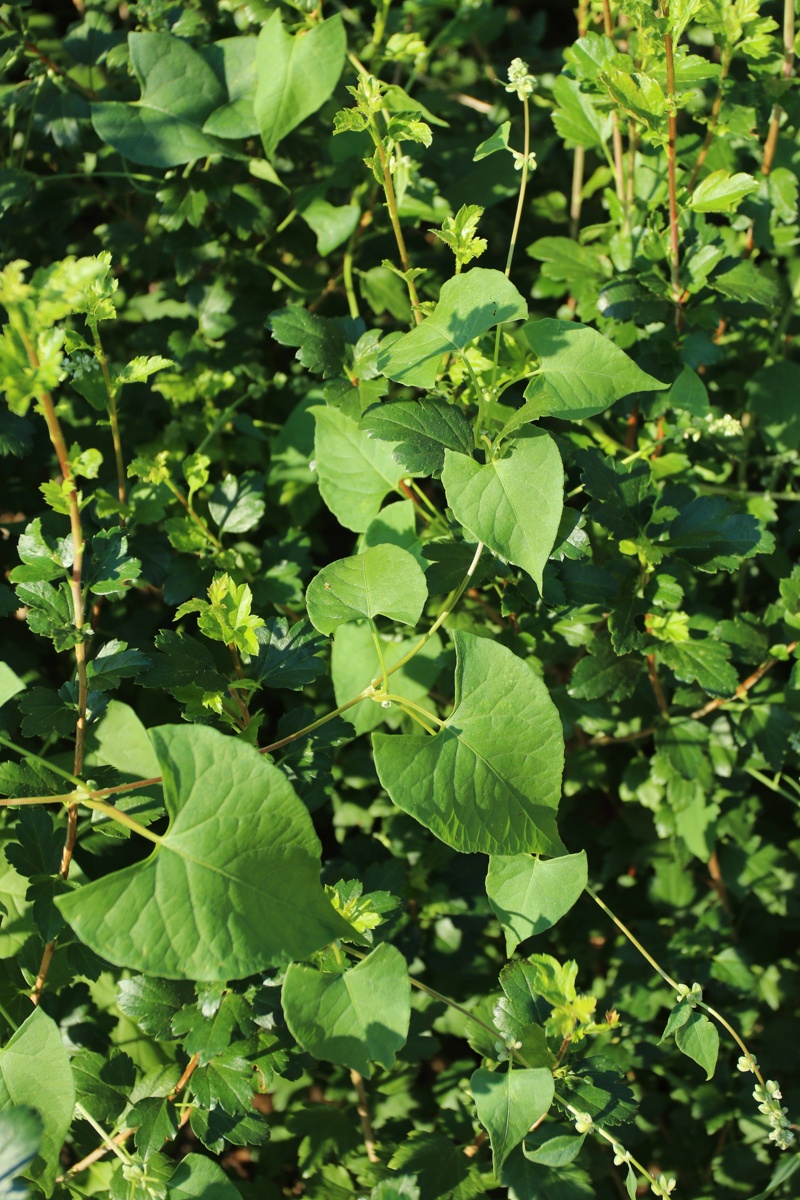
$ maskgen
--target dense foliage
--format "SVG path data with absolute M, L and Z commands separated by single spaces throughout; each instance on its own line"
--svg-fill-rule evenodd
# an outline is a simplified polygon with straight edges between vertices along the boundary
M 798 911 L 800 531 L 798 126 L 794 0 L 597 0 L 514 7 L 488 0 L 203 0 L 34 4 L 0 3 L 4 167 L 0 168 L 2 544 L 0 702 L 0 1197 L 107 1197 L 111 1200 L 406 1200 L 793 1197 L 799 1176 L 792 1121 L 800 1106 Z

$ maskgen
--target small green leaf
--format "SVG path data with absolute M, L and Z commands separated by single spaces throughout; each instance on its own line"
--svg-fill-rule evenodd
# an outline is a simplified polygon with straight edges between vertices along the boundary
M 693 1012 L 686 1021 L 679 1026 L 675 1033 L 676 1044 L 681 1051 L 700 1065 L 705 1072 L 707 1080 L 713 1077 L 717 1061 L 719 1048 L 719 1035 L 716 1027 L 703 1013 Z
M 254 471 L 248 471 L 237 478 L 231 474 L 226 475 L 225 479 L 214 488 L 208 503 L 209 512 L 220 533 L 234 534 L 250 531 L 258 525 L 264 513 L 265 508 L 263 476 Z
M 545 1126 L 529 1135 L 523 1140 L 523 1154 L 530 1161 L 554 1168 L 560 1168 L 574 1161 L 580 1153 L 586 1136 L 559 1135 L 551 1138 L 546 1131 L 549 1127 Z
M 324 568 L 310 583 L 307 593 L 308 616 L 313 625 L 324 634 L 331 634 L 339 625 L 364 618 L 371 619 L 379 614 L 412 627 L 418 622 L 427 597 L 424 573 L 413 556 L 398 546 L 387 544 L 368 548 L 361 554 L 337 561 Z
M 699 182 L 688 199 L 688 206 L 696 212 L 733 212 L 745 197 L 759 190 L 759 184 L 752 176 L 742 172 L 732 173 L 724 168 L 714 171 Z
M 470 456 L 473 449 L 473 434 L 462 410 L 435 397 L 428 397 L 423 401 L 401 401 L 373 406 L 364 413 L 359 426 L 371 436 L 396 443 L 393 453 L 396 460 L 405 470 L 413 474 L 438 477 L 442 471 L 446 448 Z
M 525 569 L 541 589 L 543 570 L 555 542 L 563 507 L 563 469 L 558 449 L 549 434 L 537 430 L 518 440 L 507 457 L 493 459 L 482 466 L 473 459 L 449 450 L 445 454 L 445 464 L 442 476 L 448 503 L 455 517 L 468 532 L 506 560 Z
M 298 963 L 292 964 L 287 971 L 282 992 L 283 1009 L 289 1029 L 302 1047 L 320 1059 L 341 1064 L 358 1071 L 367 1079 L 371 1074 L 371 1061 L 388 1069 L 393 1066 L 395 1056 L 405 1043 L 410 1019 L 410 987 L 405 959 L 396 948 L 384 943 L 379 946 L 361 962 L 338 975 L 331 975 Z
M 689 1000 L 685 999 L 675 1004 L 671 1011 L 663 1034 L 660 1039 L 660 1043 L 664 1041 L 670 1036 L 687 1023 L 693 1012 L 693 1008 L 692 1004 Z
M 489 1134 L 492 1151 L 494 1175 L 499 1178 L 502 1166 L 511 1151 L 521 1142 L 532 1125 L 548 1111 L 553 1102 L 554 1090 L 553 1076 L 547 1068 L 523 1069 L 512 1069 L 510 1063 L 507 1071 L 495 1072 L 482 1068 L 474 1072 L 470 1080 L 470 1086 L 480 1120 Z
M 511 956 L 519 943 L 552 927 L 576 903 L 587 883 L 587 865 L 585 851 L 547 861 L 527 856 L 491 856 L 486 882 L 486 891 L 492 908 L 505 931 L 507 956 Z
M 524 298 L 500 271 L 476 267 L 467 272 L 452 278 L 443 285 L 434 313 L 409 333 L 394 340 L 389 348 L 379 351 L 378 368 L 389 378 L 405 384 L 422 388 L 433 388 L 441 359 L 445 353 L 459 353 L 480 334 L 503 322 L 524 319 L 528 314 Z

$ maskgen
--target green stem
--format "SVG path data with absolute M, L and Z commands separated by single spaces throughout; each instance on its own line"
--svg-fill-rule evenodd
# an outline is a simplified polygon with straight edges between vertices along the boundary
M 370 685 L 358 695 L 343 705 L 330 712 L 324 716 L 300 730 L 268 746 L 258 749 L 261 754 L 271 753 L 314 731 L 351 708 L 361 701 L 373 695 L 375 688 Z M 387 672 L 388 676 L 394 668 L 391 668 Z
M 206 523 L 195 511 L 191 503 L 171 479 L 166 481 L 168 487 L 173 494 L 185 508 L 190 518 L 198 527 L 209 541 L 219 550 L 223 550 L 223 545 L 220 539 L 211 531 Z
M 406 284 L 415 322 L 419 325 L 423 318 L 420 308 L 420 302 L 414 281 L 408 274 L 411 268 L 405 241 L 399 219 L 398 208 L 390 168 L 379 129 L 372 115 L 369 120 L 369 130 L 376 148 L 380 163 L 383 177 L 385 198 L 403 270 L 406 274 Z
M 515 215 L 504 274 L 509 279 L 523 210 L 529 170 L 530 140 L 530 120 L 529 101 L 527 96 L 523 96 L 524 131 L 523 144 L 523 161 L 520 184 Z M 502 325 L 498 325 L 496 331 L 492 371 L 491 390 L 494 394 L 496 383 Z
M 382 675 L 383 691 L 388 690 L 388 678 L 385 660 L 377 629 L 374 620 L 370 618 L 369 623 L 372 637 L 378 657 Z
M 350 317 L 357 320 L 360 316 L 358 302 L 355 293 L 353 281 L 353 259 L 351 251 L 349 250 L 344 254 L 342 271 L 345 290 L 347 298 Z
M 197 455 L 203 453 L 208 445 L 236 410 L 247 398 L 246 394 L 241 396 L 226 407 L 218 416 L 202 441 L 197 448 L 195 452 Z
M 23 758 L 28 758 L 34 760 L 46 769 L 60 776 L 78 787 L 83 787 L 83 781 L 77 776 L 50 762 L 33 752 L 20 747 L 0 734 L 0 744 Z
M 440 728 L 445 726 L 446 722 L 428 711 L 428 710 L 405 697 L 395 694 L 387 692 L 382 698 L 395 703 L 406 710 L 411 709 L 420 714 L 420 716 L 432 721 L 440 726 Z M 408 715 L 414 715 L 410 711 Z
M 92 333 L 97 358 L 100 365 L 108 397 L 109 415 L 115 459 L 118 487 L 118 498 L 121 505 L 127 505 L 127 494 L 125 470 L 118 417 L 116 392 L 111 379 L 109 367 L 96 322 L 88 322 Z M 124 527 L 126 523 L 124 513 L 119 513 L 119 524 Z
M 76 1102 L 75 1107 L 76 1115 L 83 1119 L 90 1125 L 100 1138 L 104 1145 L 121 1159 L 125 1164 L 129 1164 L 133 1161 L 131 1157 L 124 1149 L 124 1148 L 113 1141 L 80 1102 Z
M 114 806 L 88 796 L 79 796 L 79 803 L 91 809 L 99 812 L 141 836 L 157 845 L 161 845 L 163 840 L 161 836 L 153 833 L 144 826 Z
M 744 769 L 746 773 L 777 794 L 781 795 L 795 805 L 800 807 L 800 801 L 774 781 L 755 768 L 747 766 Z
M 676 991 L 680 990 L 679 984 L 669 975 L 662 968 L 632 933 L 588 884 L 584 887 L 586 892 L 605 913 L 648 962 L 659 975 Z

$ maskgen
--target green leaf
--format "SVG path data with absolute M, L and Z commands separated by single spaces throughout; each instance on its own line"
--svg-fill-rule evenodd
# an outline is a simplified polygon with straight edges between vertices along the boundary
M 140 976 L 119 981 L 116 1002 L 123 1013 L 137 1023 L 144 1032 L 159 1040 L 169 1040 L 172 1036 L 172 1019 L 182 1007 L 193 999 L 193 992 L 188 985 Z
M 237 478 L 231 474 L 226 475 L 225 479 L 215 487 L 208 502 L 209 512 L 220 533 L 234 534 L 246 532 L 256 527 L 263 516 L 265 508 L 263 476 L 254 471 L 248 471 Z
M 137 1149 L 145 1160 L 155 1153 L 160 1152 L 165 1142 L 173 1140 L 178 1132 L 178 1113 L 174 1104 L 167 1096 L 142 1098 L 126 1115 L 126 1124 L 135 1127 L 134 1139 Z
M 434 396 L 423 401 L 401 401 L 370 407 L 361 419 L 359 427 L 378 439 L 397 443 L 393 453 L 396 460 L 406 471 L 417 475 L 439 477 L 443 468 L 446 448 L 470 456 L 473 449 L 473 435 L 465 416 L 461 410 Z
M 8 578 L 13 583 L 63 579 L 73 562 L 73 551 L 70 537 L 56 539 L 48 536 L 42 531 L 41 518 L 37 518 L 26 526 L 17 543 L 17 552 L 23 565 L 15 567 L 9 574 Z
M 395 804 L 419 821 L 447 844 L 460 851 L 510 855 L 538 852 L 557 855 L 563 850 L 554 819 L 560 796 L 563 759 L 563 736 L 560 720 L 545 685 L 524 662 L 498 643 L 459 631 L 453 633 L 456 661 L 454 710 L 436 736 L 373 734 L 374 759 L 380 780 Z
M 183 1158 L 169 1180 L 169 1200 L 240 1200 L 241 1194 L 219 1165 L 205 1155 L 190 1153 Z
M 253 136 L 259 132 L 254 112 L 254 103 L 257 81 L 257 68 L 256 61 L 257 39 L 249 36 L 228 37 L 204 48 L 205 57 L 225 84 L 228 99 L 206 119 L 203 130 L 208 135 L 224 138 L 241 138 Z
M 719 1035 L 716 1027 L 703 1013 L 693 1012 L 685 1023 L 681 1024 L 675 1032 L 676 1044 L 681 1051 L 700 1065 L 706 1073 L 706 1078 L 711 1079 L 715 1072 L 719 1048 Z
M 591 148 L 600 146 L 609 140 L 611 133 L 611 114 L 600 111 L 589 94 L 581 89 L 580 82 L 561 73 L 553 84 L 553 97 L 556 104 L 551 115 L 556 131 L 569 148 L 578 147 Z
M 413 330 L 392 341 L 390 348 L 379 351 L 378 366 L 384 375 L 401 383 L 422 388 L 433 388 L 441 359 L 445 353 L 459 353 L 480 334 L 503 322 L 524 319 L 527 315 L 527 306 L 523 297 L 500 271 L 476 267 L 447 281 L 442 287 L 434 313 Z
M 0 1110 L 0 1200 L 25 1200 L 29 1192 L 25 1185 L 14 1182 L 26 1169 L 40 1150 L 44 1131 L 41 1119 L 33 1109 L 27 1106 L 16 1106 Z
M 489 1134 L 492 1151 L 494 1175 L 499 1178 L 502 1167 L 511 1150 L 521 1142 L 532 1125 L 548 1111 L 553 1102 L 554 1084 L 552 1073 L 545 1068 L 525 1069 L 512 1069 L 510 1063 L 507 1071 L 495 1072 L 482 1068 L 474 1072 L 469 1081 L 479 1118 Z
M 330 203 L 318 194 L 297 210 L 315 234 L 318 254 L 326 256 L 349 239 L 358 225 L 362 213 L 357 203 L 337 206 Z
M 794 401 L 800 387 L 800 366 L 787 359 L 782 359 L 755 373 L 746 385 L 749 410 L 756 415 L 761 435 L 770 451 L 780 453 L 793 452 L 800 443 L 800 412 Z
M 99 650 L 95 658 L 87 664 L 87 678 L 91 686 L 102 690 L 106 689 L 113 690 L 117 688 L 123 678 L 134 678 L 150 666 L 150 658 L 137 649 L 128 649 L 127 643 L 112 639 Z
M 142 685 L 149 688 L 163 688 L 169 690 L 193 684 L 207 691 L 219 691 L 227 686 L 226 676 L 220 671 L 208 646 L 189 634 L 168 630 L 160 630 L 156 636 L 155 643 L 157 652 L 151 655 L 152 666 L 141 678 Z M 254 631 L 257 641 L 263 630 L 260 626 Z
M 610 639 L 605 636 L 597 635 L 588 646 L 589 653 L 578 662 L 572 674 L 568 690 L 570 695 L 577 699 L 603 699 L 614 701 L 625 699 L 633 693 L 642 671 L 642 660 L 636 656 L 619 656 L 614 652 Z
M 379 614 L 412 627 L 418 622 L 428 595 L 423 571 L 413 556 L 398 546 L 387 544 L 370 548 L 358 555 L 336 561 L 319 572 L 309 584 L 306 596 L 309 620 L 322 634 L 331 634 L 339 625 L 364 618 L 371 619 Z
M 259 646 L 258 656 L 249 665 L 248 672 L 262 687 L 300 690 L 312 682 L 325 670 L 325 661 L 318 655 L 329 643 L 304 619 L 290 625 L 284 617 L 271 617 L 254 633 Z
M 733 173 L 723 169 L 714 171 L 699 182 L 688 199 L 688 207 L 697 212 L 733 212 L 745 197 L 758 190 L 760 185 L 752 176 L 742 172 Z
M 128 1097 L 136 1079 L 136 1070 L 132 1061 L 124 1053 L 115 1052 L 107 1059 L 98 1053 L 83 1049 L 71 1061 L 77 1099 L 98 1122 L 111 1125 L 127 1106 Z
M 525 1137 L 523 1144 L 523 1153 L 529 1161 L 554 1168 L 560 1168 L 574 1161 L 581 1151 L 586 1135 L 581 1136 L 563 1135 L 550 1137 L 546 1126 Z
M 326 505 L 345 528 L 362 533 L 377 515 L 384 499 L 389 492 L 397 490 L 397 483 L 403 473 L 393 456 L 394 444 L 371 439 L 354 421 L 339 410 L 314 405 L 310 410 L 316 419 L 315 452 L 320 492 Z
M 511 956 L 520 942 L 553 926 L 576 903 L 587 883 L 587 865 L 585 852 L 581 852 L 545 861 L 539 858 L 494 856 L 490 858 L 486 884 L 487 895 L 492 908 L 505 931 L 507 957 Z
M 127 37 L 131 63 L 141 88 L 141 99 L 135 103 L 104 101 L 91 104 L 92 123 L 99 138 L 132 162 L 154 167 L 172 167 L 214 154 L 226 153 L 225 144 L 203 132 L 204 121 L 227 100 L 224 91 L 215 73 L 200 54 L 186 41 L 163 33 L 133 32 Z
M 359 1072 L 367 1079 L 371 1074 L 371 1061 L 388 1069 L 393 1066 L 395 1055 L 405 1045 L 410 1017 L 410 987 L 405 959 L 396 948 L 384 943 L 379 946 L 362 961 L 338 975 L 331 975 L 298 963 L 292 964 L 287 971 L 282 992 L 283 1009 L 289 1029 L 302 1047 L 320 1059 L 341 1064 Z
M 343 69 L 346 50 L 346 38 L 341 16 L 337 14 L 294 36 L 286 31 L 279 12 L 275 11 L 266 20 L 259 35 L 256 56 L 257 84 L 254 103 L 255 115 L 267 158 L 271 158 L 282 139 L 318 109 L 331 96 Z
M 576 452 L 576 460 L 581 469 L 585 491 L 593 498 L 586 510 L 587 516 L 599 523 L 619 540 L 628 539 L 635 540 L 647 527 L 656 494 L 652 481 L 649 463 L 641 460 L 628 465 L 606 458 L 594 449 Z
M 233 1116 L 249 1113 L 252 1106 L 252 1098 L 256 1090 L 257 1082 L 252 1063 L 245 1055 L 249 1048 L 249 1043 L 236 1042 L 217 1055 L 207 1064 L 196 1071 L 192 1078 L 192 1090 L 200 1104 L 211 1109 L 219 1106 L 227 1113 Z
M 662 390 L 667 386 L 645 372 L 611 341 L 595 330 L 576 322 L 546 319 L 528 323 L 522 331 L 539 360 L 539 370 L 525 390 L 527 420 L 552 415 L 568 420 L 577 420 L 600 413 L 616 401 L 632 393 Z
M 37 1183 L 47 1198 L 53 1194 L 56 1176 L 61 1172 L 60 1153 L 72 1120 L 75 1098 L 75 1090 L 68 1056 L 56 1023 L 38 1006 L 12 1035 L 0 1051 L 0 1113 L 22 1106 L 34 1109 L 41 1118 L 43 1129 L 39 1154 L 27 1172 L 28 1176 Z
M 128 555 L 128 538 L 119 528 L 96 532 L 90 541 L 90 555 L 85 567 L 84 580 L 93 594 L 103 596 L 120 596 L 139 579 L 141 566 L 140 561 Z
M 563 507 L 563 468 L 556 444 L 546 432 L 536 430 L 517 440 L 507 457 L 494 459 L 482 466 L 473 459 L 447 450 L 442 476 L 448 504 L 457 520 L 476 540 L 480 540 L 503 558 L 527 571 L 541 590 L 543 570 L 555 542 Z
M 79 938 L 108 961 L 167 978 L 240 979 L 268 966 L 307 956 L 348 929 L 325 899 L 319 881 L 319 845 L 306 810 L 281 772 L 261 758 L 253 747 L 207 728 L 164 726 L 149 732 L 164 777 L 163 788 L 170 824 L 164 836 L 153 835 L 158 845 L 146 861 L 117 871 L 58 899 L 58 907 Z M 219 912 L 231 914 L 225 923 L 218 920 Z
M 731 571 L 738 569 L 742 559 L 752 558 L 755 554 L 772 549 L 771 535 L 765 535 L 756 516 L 738 511 L 721 496 L 698 496 L 685 505 L 666 530 L 664 540 L 670 553 L 676 554 L 702 571 L 714 572 L 721 569 Z
M 11 699 L 20 692 L 25 690 L 26 685 L 5 662 L 0 662 L 0 708 L 4 705 Z
M 741 303 L 754 305 L 766 309 L 771 309 L 778 303 L 779 293 L 776 284 L 761 272 L 749 258 L 738 262 L 731 268 L 721 274 L 715 274 L 709 280 L 709 286 L 730 299 Z
M 712 695 L 731 696 L 738 686 L 739 680 L 738 673 L 730 661 L 730 649 L 728 645 L 709 636 L 702 638 L 695 638 L 682 642 L 659 645 L 656 652 L 658 661 L 670 667 L 677 679 L 687 683 L 695 682 Z
M 388 1164 L 390 1170 L 401 1170 L 415 1176 L 422 1200 L 467 1200 L 483 1193 L 484 1189 L 476 1168 L 464 1154 L 462 1145 L 456 1145 L 448 1138 L 441 1134 L 414 1129 L 395 1150 Z
M 692 1003 L 687 999 L 678 1001 L 671 1011 L 663 1034 L 660 1039 L 659 1044 L 663 1042 L 680 1028 L 687 1023 L 693 1012 Z
M 510 151 L 508 140 L 511 126 L 510 121 L 504 121 L 489 138 L 480 143 L 473 155 L 473 161 L 479 161 L 499 151 Z
M 319 317 L 296 304 L 272 313 L 269 319 L 269 325 L 274 339 L 280 344 L 299 348 L 296 358 L 309 370 L 326 378 L 339 375 L 345 356 L 346 343 L 341 323 L 329 318 Z

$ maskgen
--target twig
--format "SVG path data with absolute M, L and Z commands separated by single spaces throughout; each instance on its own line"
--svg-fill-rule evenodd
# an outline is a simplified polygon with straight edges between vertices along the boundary
M 646 656 L 648 674 L 650 681 L 659 709 L 663 716 L 669 717 L 669 707 L 656 669 L 654 652 Z
M 680 254 L 677 199 L 676 167 L 677 113 L 675 94 L 674 50 L 671 32 L 666 32 L 664 36 L 668 114 L 668 137 L 667 150 L 670 236 L 670 264 L 676 328 L 680 331 L 682 324 L 682 290 L 680 286 Z M 669 0 L 662 0 L 661 14 L 665 19 L 669 19 Z
M 615 185 L 618 198 L 624 209 L 625 201 L 625 187 L 622 138 L 617 111 L 613 110 L 611 115 L 612 119 L 612 139 L 614 162 Z M 603 0 L 603 10 L 604 32 L 609 38 L 613 38 L 613 26 L 609 0 Z
M 755 684 L 778 663 L 785 660 L 773 657 L 768 659 L 740 684 L 732 696 L 728 697 L 718 697 L 708 702 L 690 715 L 695 719 L 700 719 L 719 708 L 736 700 L 742 699 Z M 798 641 L 793 641 L 784 648 L 790 656 L 798 646 Z
M 350 1076 L 358 1098 L 357 1111 L 361 1121 L 364 1143 L 368 1159 L 372 1163 L 379 1163 L 379 1159 L 376 1150 L 376 1140 L 369 1113 L 366 1092 L 361 1074 L 356 1069 L 351 1069 Z
M 653 735 L 656 731 L 656 726 L 650 726 L 642 730 L 618 737 L 610 736 L 597 736 L 590 739 L 587 744 L 592 745 L 602 746 L 627 743 L 644 739 Z
M 782 66 L 782 76 L 787 80 L 791 77 L 794 63 L 795 19 L 795 9 L 794 0 L 784 0 L 784 20 L 783 25 L 784 59 Z M 776 103 L 773 108 L 761 166 L 761 173 L 767 177 L 771 171 L 777 146 L 782 109 L 780 105 Z

